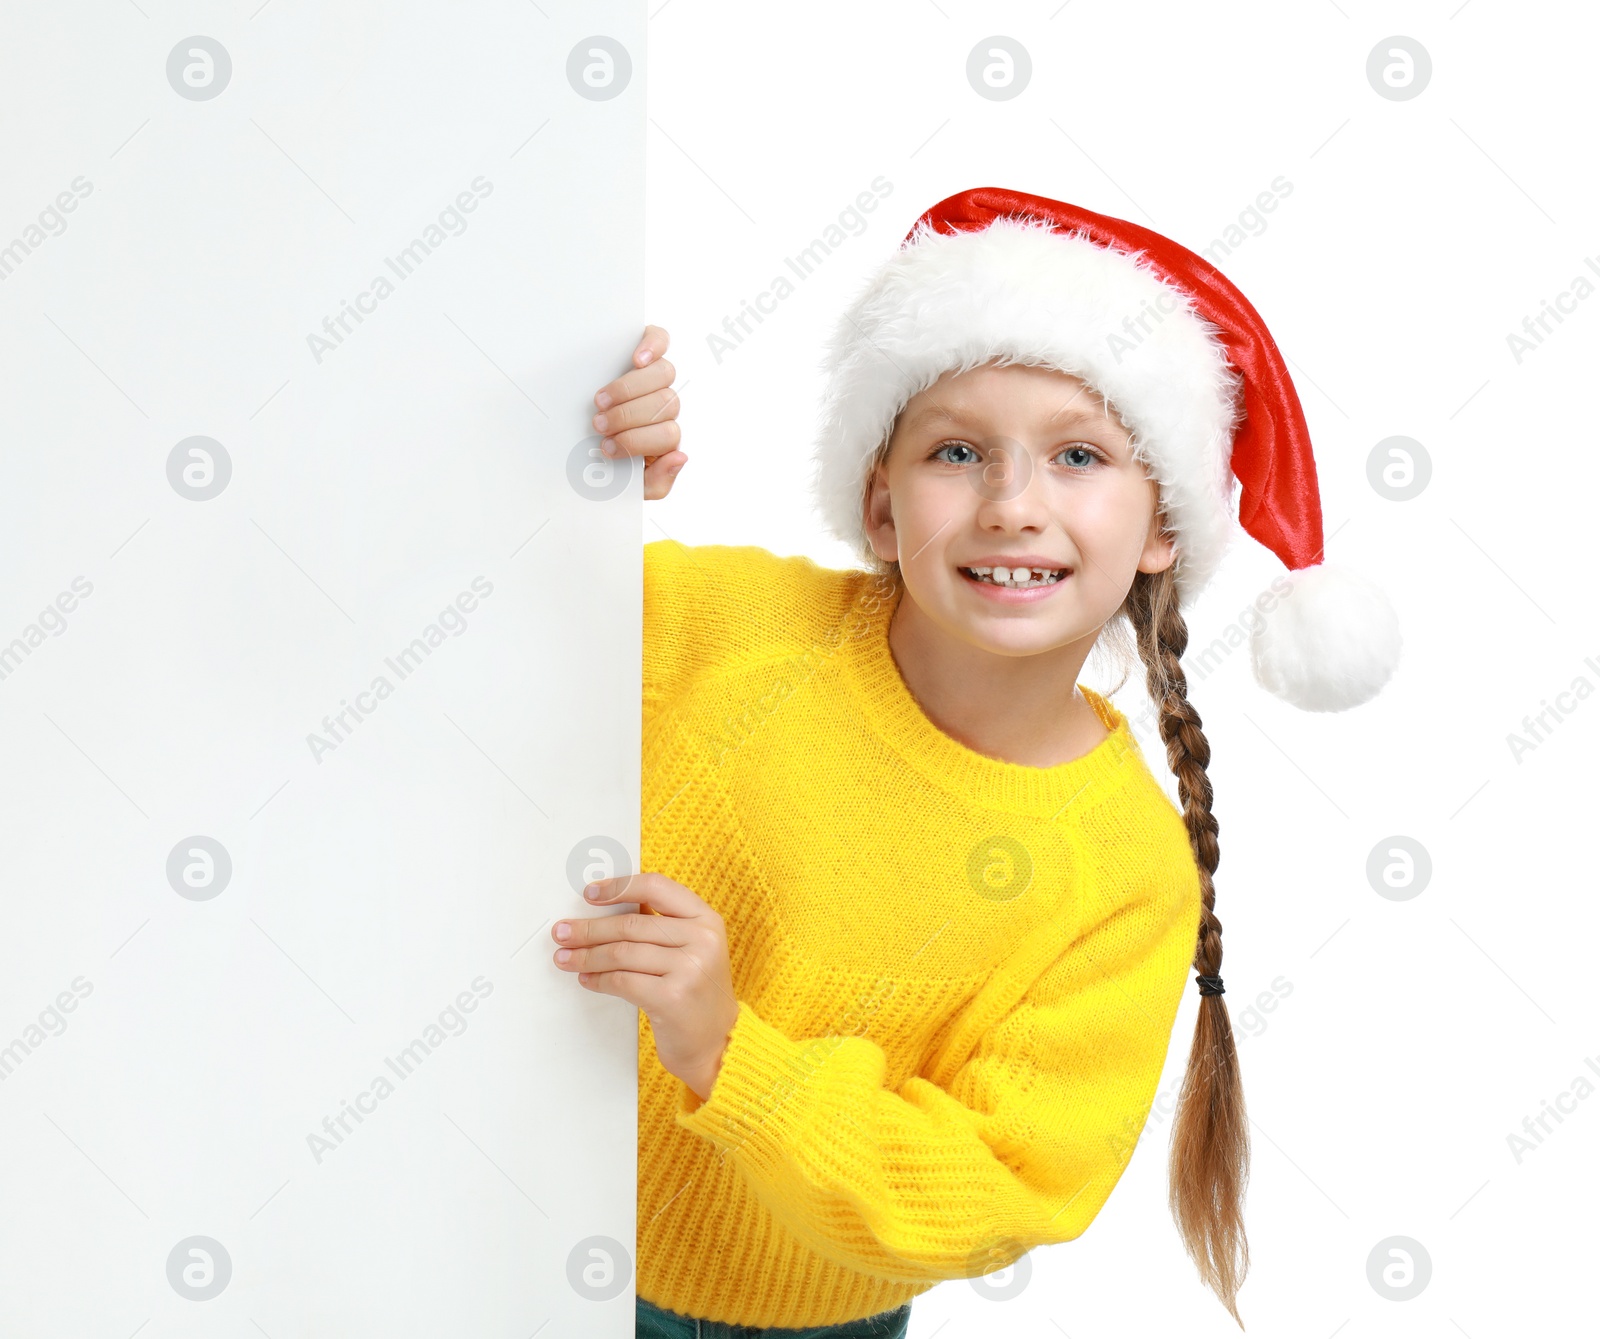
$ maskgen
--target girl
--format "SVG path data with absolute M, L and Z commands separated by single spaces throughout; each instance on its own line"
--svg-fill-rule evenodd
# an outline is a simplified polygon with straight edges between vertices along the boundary
M 1321 566 L 1320 504 L 1305 421 L 1281 357 L 1253 307 L 1206 261 L 1156 233 L 1038 196 L 981 188 L 934 205 L 852 306 L 833 337 L 815 486 L 828 528 L 857 547 L 864 569 L 832 570 L 750 546 L 645 545 L 643 872 L 586 889 L 598 904 L 640 903 L 643 913 L 558 922 L 558 966 L 640 1007 L 638 1309 L 641 1335 L 905 1335 L 911 1298 L 942 1280 L 986 1274 L 1085 1231 L 1119 1180 L 1148 1116 L 1190 964 L 1202 997 L 1170 1148 L 1171 1210 L 1203 1278 L 1233 1315 L 1248 1256 L 1240 1205 L 1248 1162 L 1246 1115 L 1223 990 L 1208 744 L 1185 690 L 1183 614 L 1218 563 L 1233 527 L 1231 470 L 1242 486 L 1238 522 L 1291 568 L 1260 601 L 1251 659 L 1261 683 L 1305 709 L 1340 710 L 1373 697 L 1398 662 L 1398 625 L 1382 592 L 1358 576 Z M 596 427 L 621 452 L 645 457 L 645 496 L 664 496 L 681 464 L 665 333 L 651 326 L 629 372 L 598 393 Z M 1093 647 L 1140 656 L 1183 808 L 1180 815 L 1149 770 L 1121 712 L 1076 679 Z

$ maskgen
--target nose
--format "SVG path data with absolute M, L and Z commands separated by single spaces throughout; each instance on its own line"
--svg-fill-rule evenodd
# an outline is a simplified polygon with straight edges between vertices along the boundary
M 1002 438 L 985 442 L 986 457 L 982 469 L 969 476 L 980 498 L 976 518 L 980 528 L 1005 533 L 1042 529 L 1047 519 L 1043 487 L 1031 453 L 1018 442 Z

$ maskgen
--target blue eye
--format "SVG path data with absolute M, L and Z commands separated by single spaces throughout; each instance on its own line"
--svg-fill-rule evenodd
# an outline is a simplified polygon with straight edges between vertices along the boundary
M 930 458 L 935 459 L 943 459 L 948 463 L 957 464 L 974 463 L 970 460 L 949 460 L 944 453 L 954 450 L 961 450 L 969 452 L 975 457 L 977 453 L 973 447 L 966 443 L 957 441 L 943 443 L 935 449 Z
M 940 444 L 930 455 L 930 459 L 939 460 L 952 464 L 976 463 L 979 453 L 972 445 L 959 441 L 950 441 Z M 1071 464 L 1067 467 L 1077 472 L 1085 472 L 1102 459 L 1100 455 L 1085 444 L 1080 443 L 1061 449 L 1056 458 L 1074 454 L 1081 459 Z M 967 459 L 953 459 L 946 453 L 961 451 L 970 453 Z

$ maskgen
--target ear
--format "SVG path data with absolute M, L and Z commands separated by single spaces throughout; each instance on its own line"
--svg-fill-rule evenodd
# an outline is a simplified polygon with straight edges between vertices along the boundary
M 1137 570 L 1148 573 L 1156 573 L 1166 570 L 1175 562 L 1177 554 L 1174 535 L 1164 529 L 1164 516 L 1158 508 L 1152 516 L 1144 547 L 1137 565 Z
M 863 519 L 865 535 L 875 555 L 885 563 L 898 560 L 898 539 L 893 519 L 885 462 L 880 460 L 875 466 L 869 479 L 863 506 Z

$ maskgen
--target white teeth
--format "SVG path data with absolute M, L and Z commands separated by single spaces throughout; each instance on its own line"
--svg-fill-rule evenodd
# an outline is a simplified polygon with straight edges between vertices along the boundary
M 971 567 L 966 570 L 981 580 L 1015 589 L 1029 588 L 1052 584 L 1060 580 L 1065 569 L 1052 569 L 1017 567 Z

